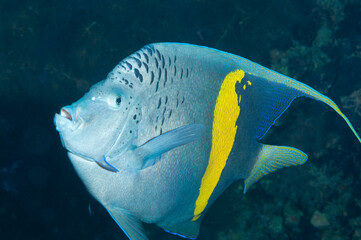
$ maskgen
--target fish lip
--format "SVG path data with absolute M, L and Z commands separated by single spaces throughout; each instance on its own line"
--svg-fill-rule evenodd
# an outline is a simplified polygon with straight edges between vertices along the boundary
M 75 117 L 75 112 L 71 106 L 66 106 L 62 108 L 61 108 L 60 112 L 55 114 L 54 121 L 57 131 L 61 132 L 68 131 L 73 131 L 79 128 L 81 124 L 82 120 L 81 122 L 80 119 Z
M 71 113 L 69 113 L 69 108 L 67 111 L 66 108 L 62 108 L 60 111 L 60 115 L 63 117 L 67 118 L 68 120 L 72 121 L 73 118 L 72 117 Z

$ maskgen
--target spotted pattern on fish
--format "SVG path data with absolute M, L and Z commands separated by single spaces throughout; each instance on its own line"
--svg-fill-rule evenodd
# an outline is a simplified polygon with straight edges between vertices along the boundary
M 164 55 L 161 50 L 156 48 L 153 46 L 147 46 L 131 55 L 118 64 L 118 70 L 115 75 L 113 70 L 110 77 L 122 84 L 131 88 L 144 85 L 152 87 L 155 94 L 162 90 L 172 86 L 172 84 L 181 82 L 186 83 L 187 79 L 192 76 L 192 68 L 187 67 L 177 64 L 177 56 Z M 155 126 L 154 125 L 155 134 L 162 134 L 164 129 L 162 127 L 166 122 L 172 120 L 173 113 L 173 109 L 176 109 L 186 102 L 187 100 L 183 94 L 178 89 L 177 93 L 172 96 L 166 96 L 162 98 L 160 97 L 155 100 L 156 113 L 156 117 L 154 118 Z M 126 74 L 130 74 L 136 77 L 127 77 Z

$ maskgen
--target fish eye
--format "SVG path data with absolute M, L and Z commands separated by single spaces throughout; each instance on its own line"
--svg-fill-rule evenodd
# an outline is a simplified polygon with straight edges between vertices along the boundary
M 122 101 L 121 96 L 117 96 L 115 101 L 117 106 L 120 106 L 121 102 Z

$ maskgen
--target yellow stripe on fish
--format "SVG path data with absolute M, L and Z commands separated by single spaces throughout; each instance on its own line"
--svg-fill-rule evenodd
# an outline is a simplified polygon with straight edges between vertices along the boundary
M 212 129 L 212 147 L 207 168 L 201 182 L 200 191 L 197 199 L 192 221 L 196 221 L 201 215 L 208 203 L 208 201 L 216 186 L 220 178 L 222 172 L 226 164 L 229 155 L 233 146 L 237 130 L 236 122 L 240 113 L 239 103 L 241 100 L 241 96 L 238 97 L 236 90 L 236 84 L 241 82 L 245 75 L 245 72 L 241 70 L 236 70 L 236 71 L 229 73 L 225 78 L 222 84 L 215 104 L 213 124 Z

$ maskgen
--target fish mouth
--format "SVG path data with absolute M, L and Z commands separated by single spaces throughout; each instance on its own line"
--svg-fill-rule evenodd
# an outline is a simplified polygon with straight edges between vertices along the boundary
M 62 108 L 60 112 L 60 116 L 64 117 L 69 120 L 72 121 L 72 116 L 71 115 L 66 109 Z
M 54 121 L 56 128 L 59 132 L 68 131 L 72 131 L 76 130 L 79 126 L 80 125 L 80 121 L 76 121 L 75 114 L 75 112 L 71 106 L 67 106 L 62 108 L 61 108 L 60 112 L 55 114 Z

